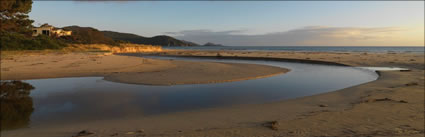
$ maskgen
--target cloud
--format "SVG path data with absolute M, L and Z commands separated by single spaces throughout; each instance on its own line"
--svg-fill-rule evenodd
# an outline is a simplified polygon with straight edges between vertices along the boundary
M 245 30 L 234 30 L 222 31 L 214 32 L 210 30 L 204 29 L 200 29 L 202 30 L 186 30 L 178 32 L 165 32 L 166 34 L 178 36 L 194 36 L 192 35 L 201 36 L 206 36 L 223 35 L 236 35 L 247 31 Z
M 235 46 L 317 46 L 360 46 L 364 45 L 373 46 L 384 46 L 404 44 L 400 35 L 400 33 L 407 30 L 402 28 L 394 27 L 378 27 L 374 28 L 354 27 L 339 27 L 317 26 L 308 26 L 301 28 L 287 31 L 255 35 L 249 35 L 243 34 L 247 30 L 210 31 L 212 30 L 186 30 L 178 32 L 168 32 L 165 34 L 173 35 L 178 38 L 199 43 L 211 42 Z

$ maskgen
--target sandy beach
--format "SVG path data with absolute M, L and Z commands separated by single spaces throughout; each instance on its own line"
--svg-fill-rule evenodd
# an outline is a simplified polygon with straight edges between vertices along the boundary
M 20 80 L 33 79 L 52 78 L 75 77 L 102 77 L 106 80 L 124 83 L 136 84 L 157 85 L 192 84 L 227 82 L 267 77 L 284 73 L 290 70 L 277 67 L 248 64 L 217 63 L 205 62 L 192 62 L 165 60 L 149 59 L 145 58 L 121 56 L 99 53 L 87 53 L 82 52 L 78 53 L 56 53 L 40 54 L 34 53 L 29 55 L 19 56 L 10 56 L 2 58 L 1 71 L 1 80 Z
M 220 1 L 180 1 L 108 0 L 72 0 L 68 1 L 20 0 L 1 0 L 0 8 L 0 137 L 425 137 L 425 78 L 424 1 Z
M 87 136 L 227 136 L 232 137 L 239 136 L 243 137 L 252 136 L 424 136 L 424 54 L 408 53 L 372 53 L 350 52 L 345 53 L 311 52 L 270 52 L 236 51 L 188 51 L 174 50 L 153 54 L 187 56 L 208 56 L 217 57 L 217 54 L 224 57 L 263 57 L 326 61 L 353 66 L 384 67 L 403 67 L 411 69 L 411 71 L 382 71 L 378 80 L 348 88 L 336 91 L 305 97 L 263 104 L 239 105 L 143 117 L 134 117 L 112 120 L 101 120 L 71 125 L 51 126 L 47 125 L 42 127 L 22 129 L 2 132 L 2 136 L 32 136 L 36 137 L 59 136 L 74 136 L 84 130 L 95 133 Z M 284 73 L 290 70 L 270 66 L 243 64 L 196 62 L 150 59 L 113 55 L 107 56 L 100 54 L 77 53 L 61 54 L 51 53 L 44 55 L 9 56 L 1 59 L 1 79 L 27 79 L 92 76 L 104 76 L 106 80 L 128 83 L 169 85 L 174 84 L 222 82 L 228 81 L 256 78 Z M 145 76 L 148 78 L 142 78 L 138 76 Z

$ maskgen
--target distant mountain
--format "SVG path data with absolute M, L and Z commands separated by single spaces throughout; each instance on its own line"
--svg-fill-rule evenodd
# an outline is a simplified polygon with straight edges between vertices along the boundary
M 89 44 L 106 44 L 115 45 L 118 43 L 113 39 L 104 35 L 104 33 L 94 28 L 88 27 L 70 26 L 62 28 L 65 30 L 70 30 L 72 31 L 72 35 L 69 37 L 67 37 L 67 41 L 72 43 Z
M 208 42 L 202 46 L 224 46 L 224 45 L 212 43 L 211 42 Z
M 182 40 L 179 40 L 169 36 L 164 35 L 156 36 L 149 38 L 133 34 L 128 33 L 124 33 L 109 31 L 101 31 L 103 32 L 105 36 L 109 37 L 117 41 L 117 40 L 122 41 L 126 41 L 131 43 L 142 44 L 154 45 L 169 46 L 199 46 L 199 45 L 195 43 Z

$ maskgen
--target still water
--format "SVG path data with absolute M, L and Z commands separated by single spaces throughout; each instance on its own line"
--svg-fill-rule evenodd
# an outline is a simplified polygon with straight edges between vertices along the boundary
M 29 98 L 26 104 L 31 113 L 14 119 L 28 120 L 8 129 L 14 129 L 26 127 L 31 127 L 49 124 L 63 124 L 79 122 L 86 122 L 105 119 L 114 119 L 155 115 L 176 112 L 216 107 L 244 104 L 254 104 L 278 101 L 333 91 L 376 80 L 378 76 L 375 72 L 371 70 L 349 67 L 283 62 L 270 61 L 226 60 L 216 60 L 208 59 L 208 61 L 261 64 L 276 66 L 291 69 L 291 71 L 285 74 L 266 78 L 223 83 L 207 84 L 198 84 L 163 86 L 139 85 L 118 83 L 106 81 L 101 77 L 58 78 L 50 79 L 26 80 L 22 82 L 32 85 L 35 89 L 30 89 Z M 14 120 L 1 124 L 5 130 Z M 198 61 L 198 59 L 184 59 L 188 61 Z

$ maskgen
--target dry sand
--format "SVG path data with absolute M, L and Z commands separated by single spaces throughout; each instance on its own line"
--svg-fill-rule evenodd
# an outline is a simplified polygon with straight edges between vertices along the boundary
M 124 83 L 156 85 L 192 84 L 225 82 L 242 80 L 266 77 L 284 73 L 290 70 L 276 67 L 262 65 L 246 64 L 223 63 L 201 62 L 192 62 L 165 60 L 146 59 L 146 58 L 111 55 L 105 56 L 99 53 L 58 53 L 38 54 L 34 53 L 29 55 L 13 56 L 4 57 L 1 61 L 1 80 L 19 80 L 49 78 L 72 77 L 79 77 L 98 76 L 102 77 L 106 80 Z
M 218 56 L 216 55 L 227 57 L 258 57 L 277 58 L 296 59 L 300 60 L 323 61 L 332 62 L 344 64 L 352 66 L 382 66 L 387 67 L 391 66 L 404 67 L 422 70 L 424 69 L 424 54 L 416 53 L 399 53 L 389 52 L 385 53 L 355 52 L 280 52 L 240 51 L 209 51 L 187 50 L 170 50 L 159 53 L 152 53 L 155 54 L 167 55 L 190 56 Z
M 235 52 L 221 51 L 221 56 L 243 56 L 266 57 L 288 58 L 329 61 L 356 66 L 382 66 L 407 67 L 413 71 L 404 72 L 396 71 L 380 72 L 381 76 L 378 80 L 368 83 L 332 92 L 306 97 L 265 104 L 232 106 L 221 108 L 214 108 L 197 111 L 183 112 L 154 116 L 90 122 L 73 125 L 64 125 L 52 127 L 29 128 L 21 130 L 2 133 L 2 136 L 70 136 L 75 135 L 82 130 L 86 130 L 96 133 L 88 136 L 222 136 L 232 137 L 239 136 L 359 136 L 424 136 L 424 54 L 400 53 L 318 53 L 296 52 Z M 173 55 L 189 55 L 216 56 L 218 51 L 203 52 L 197 51 L 173 51 L 164 54 Z

